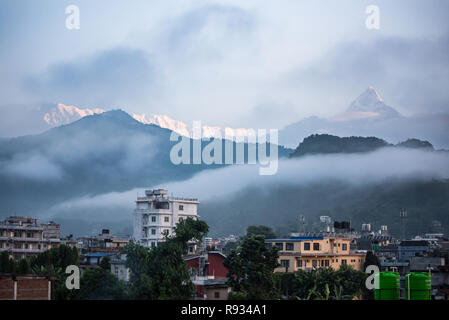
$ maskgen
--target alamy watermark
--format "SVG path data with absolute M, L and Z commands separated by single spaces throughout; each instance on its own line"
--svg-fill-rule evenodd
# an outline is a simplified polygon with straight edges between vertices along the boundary
M 65 284 L 67 289 L 71 290 L 76 289 L 80 289 L 80 270 L 78 266 L 74 265 L 70 265 L 66 267 L 65 273 L 70 275 L 66 278 Z
M 370 5 L 368 6 L 367 6 L 365 11 L 368 16 L 367 17 L 365 21 L 365 25 L 368 30 L 379 30 L 380 28 L 380 10 L 378 6 L 374 5 Z
M 204 137 L 202 133 L 201 121 L 193 121 L 192 139 L 174 132 L 171 132 L 170 141 L 180 141 L 171 148 L 170 155 L 171 162 L 176 165 L 183 164 L 203 164 L 210 165 L 215 164 L 219 165 L 224 164 L 245 164 L 245 155 L 247 164 L 260 164 L 259 175 L 273 175 L 277 173 L 278 167 L 278 129 L 270 129 L 268 135 L 266 129 L 251 129 L 247 129 L 245 135 L 234 135 L 225 129 L 225 135 L 223 140 L 221 133 L 214 134 L 214 137 Z M 203 142 L 210 142 L 203 148 Z M 267 147 L 269 147 L 269 152 L 267 155 Z
M 76 5 L 70 5 L 66 7 L 65 12 L 67 16 L 65 21 L 65 25 L 68 30 L 79 30 L 80 28 L 80 11 L 78 6 Z

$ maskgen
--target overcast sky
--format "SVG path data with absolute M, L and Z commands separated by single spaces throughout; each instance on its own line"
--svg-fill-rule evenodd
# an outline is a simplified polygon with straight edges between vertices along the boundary
M 340 113 L 369 85 L 374 85 L 387 103 L 405 114 L 449 112 L 449 2 L 445 0 L 376 0 L 264 1 L 258 0 L 184 1 L 45 0 L 1 0 L 0 5 L 0 105 L 35 106 L 45 103 L 60 103 L 82 107 L 121 108 L 131 113 L 163 114 L 190 123 L 194 120 L 202 120 L 204 124 L 264 128 L 279 128 L 310 115 L 330 116 Z M 80 10 L 80 30 L 68 30 L 65 25 L 67 5 L 76 4 Z M 380 30 L 368 30 L 365 25 L 367 5 L 377 5 L 380 10 Z

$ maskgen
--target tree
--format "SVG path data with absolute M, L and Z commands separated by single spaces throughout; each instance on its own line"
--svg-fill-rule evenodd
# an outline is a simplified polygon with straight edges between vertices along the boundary
M 77 248 L 72 248 L 66 245 L 61 245 L 59 246 L 30 257 L 29 260 L 30 267 L 33 273 L 39 274 L 45 276 L 51 276 L 57 278 L 52 283 L 52 288 L 51 292 L 52 296 L 52 300 L 70 300 L 74 293 L 67 289 L 65 285 L 65 281 L 68 275 L 65 274 L 65 270 L 68 265 L 79 265 L 79 257 Z
M 17 273 L 23 275 L 28 274 L 31 272 L 31 268 L 29 263 L 28 260 L 29 259 L 24 258 L 20 260 L 18 266 Z
M 370 265 L 375 265 L 379 267 L 380 269 L 380 263 L 377 257 L 372 251 L 368 251 L 366 255 L 364 264 L 363 269 L 364 271 Z
M 288 299 L 311 300 L 343 300 L 352 299 L 360 294 L 363 287 L 366 276 L 364 272 L 354 270 L 351 266 L 343 265 L 336 271 L 332 268 L 321 268 L 309 271 L 300 270 L 295 273 L 287 273 L 276 275 L 277 279 L 276 285 L 280 293 L 286 298 L 288 292 Z
M 367 267 L 371 265 L 374 265 L 380 268 L 380 263 L 377 257 L 372 251 L 368 251 L 366 255 L 364 265 L 362 270 L 366 271 Z M 374 290 L 368 290 L 365 285 L 364 285 L 362 289 L 362 295 L 364 300 L 374 300 Z
M 102 258 L 100 262 L 99 267 L 105 270 L 110 270 L 111 268 L 110 258 L 107 256 L 106 256 Z
M 231 252 L 223 262 L 224 266 L 228 269 L 228 283 L 233 291 L 230 297 L 231 299 L 237 297 L 251 300 L 262 299 L 272 299 L 279 296 L 275 288 L 273 271 L 279 265 L 277 261 L 278 259 L 277 249 L 273 247 L 268 248 L 265 243 L 263 235 L 251 235 L 245 237 L 241 245 L 237 249 Z
M 14 267 L 15 265 L 14 260 L 11 259 L 8 252 L 6 251 L 2 251 L 0 254 L 0 273 L 13 273 Z
M 271 239 L 276 238 L 276 235 L 270 227 L 264 226 L 260 225 L 262 226 L 248 226 L 247 229 L 247 235 L 260 235 L 264 237 L 264 239 Z
M 237 241 L 228 241 L 223 248 L 223 253 L 227 255 L 231 253 L 233 251 L 231 250 L 236 250 L 239 244 L 239 242 Z
M 351 299 L 357 296 L 360 296 L 365 285 L 365 281 L 367 277 L 366 273 L 362 271 L 354 270 L 352 266 L 342 265 L 336 272 L 336 281 L 337 289 L 341 289 L 341 297 L 348 297 Z
M 84 300 L 108 300 L 123 299 L 126 297 L 125 290 L 125 285 L 114 275 L 109 270 L 103 269 L 101 266 L 94 269 L 85 271 L 80 280 L 80 290 L 76 294 L 76 298 Z
M 157 247 L 146 248 L 131 241 L 124 249 L 122 253 L 126 253 L 127 257 L 126 265 L 130 268 L 131 272 L 130 282 L 132 289 L 131 295 L 135 299 L 149 299 L 153 300 L 160 299 L 189 299 L 193 297 L 194 293 L 194 286 L 190 279 L 190 275 L 188 271 L 188 267 L 183 258 L 184 254 L 187 253 L 188 247 L 190 241 L 201 241 L 208 231 L 207 223 L 189 218 L 178 223 L 175 228 L 174 237 L 166 237 L 164 242 L 159 243 Z

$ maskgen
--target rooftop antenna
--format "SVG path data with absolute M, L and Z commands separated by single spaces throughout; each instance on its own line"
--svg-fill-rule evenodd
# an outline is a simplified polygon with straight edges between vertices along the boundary
M 401 209 L 400 213 L 401 225 L 401 240 L 405 240 L 406 236 L 406 229 L 407 211 L 405 209 Z

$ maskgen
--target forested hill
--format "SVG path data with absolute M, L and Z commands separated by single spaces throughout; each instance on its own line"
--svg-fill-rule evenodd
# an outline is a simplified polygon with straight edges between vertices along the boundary
M 381 139 L 374 137 L 340 137 L 327 134 L 314 134 L 304 139 L 290 156 L 291 157 L 298 157 L 306 155 L 340 153 L 360 153 L 374 151 L 380 148 L 387 147 L 421 148 L 433 150 L 432 144 L 427 141 L 423 141 L 416 139 L 409 139 L 396 145 L 391 144 Z

